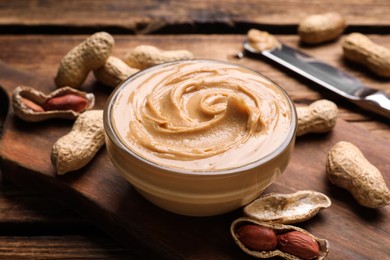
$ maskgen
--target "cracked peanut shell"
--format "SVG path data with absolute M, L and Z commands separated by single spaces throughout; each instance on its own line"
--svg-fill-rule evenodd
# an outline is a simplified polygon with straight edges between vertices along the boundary
M 54 118 L 65 119 L 76 119 L 79 115 L 85 111 L 90 109 L 94 106 L 95 102 L 95 98 L 94 94 L 81 91 L 74 89 L 70 87 L 63 87 L 56 90 L 47 95 L 42 92 L 35 89 L 31 87 L 25 86 L 18 86 L 14 91 L 12 97 L 12 103 L 14 111 L 16 116 L 25 121 L 32 122 L 38 122 Z M 60 97 L 68 94 L 76 95 L 83 98 L 87 101 L 84 109 L 77 111 L 71 109 L 59 110 L 51 110 L 45 111 L 43 108 L 45 102 L 53 98 Z
M 298 231 L 303 233 L 309 236 L 315 240 L 318 244 L 319 248 L 319 255 L 315 260 L 321 260 L 325 259 L 328 254 L 329 250 L 329 242 L 325 239 L 319 238 L 313 235 L 304 229 L 289 225 L 280 224 L 274 223 L 263 222 L 250 218 L 242 217 L 232 222 L 230 229 L 231 234 L 236 244 L 247 254 L 253 257 L 257 258 L 268 259 L 266 258 L 280 257 L 289 260 L 298 260 L 302 259 L 289 253 L 283 252 L 277 248 L 273 250 L 265 251 L 258 251 L 247 248 L 239 239 L 237 236 L 237 232 L 238 228 L 244 225 L 251 224 L 259 225 L 263 227 L 271 228 L 275 231 L 277 235 L 281 235 L 291 231 Z
M 281 224 L 289 224 L 302 222 L 311 218 L 317 214 L 321 210 L 327 208 L 331 205 L 331 201 L 328 196 L 322 193 L 310 190 L 304 190 L 289 194 L 272 193 L 264 195 L 260 197 L 251 203 L 244 207 L 244 212 L 246 216 L 250 217 L 263 222 L 273 222 Z

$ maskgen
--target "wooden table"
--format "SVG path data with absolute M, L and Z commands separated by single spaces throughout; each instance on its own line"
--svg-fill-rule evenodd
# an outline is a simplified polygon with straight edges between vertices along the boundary
M 205 58 L 225 60 L 243 64 L 259 71 L 283 86 L 295 102 L 307 104 L 320 98 L 329 98 L 335 101 L 340 109 L 340 118 L 356 126 L 370 131 L 374 135 L 390 142 L 390 126 L 388 121 L 363 111 L 336 97 L 317 90 L 303 81 L 295 78 L 271 64 L 249 59 L 237 60 L 234 56 L 240 49 L 247 30 L 254 27 L 268 31 L 276 35 L 282 42 L 298 48 L 359 78 L 363 83 L 390 93 L 389 80 L 380 79 L 367 72 L 364 68 L 343 62 L 339 40 L 313 48 L 302 47 L 296 34 L 297 24 L 307 15 L 320 12 L 336 10 L 344 15 L 349 25 L 345 32 L 359 31 L 365 33 L 374 41 L 390 48 L 390 4 L 387 0 L 347 1 L 302 1 L 297 0 L 279 1 L 272 0 L 220 1 L 142 1 L 97 1 L 88 0 L 68 1 L 12 1 L 0 0 L 0 60 L 13 68 L 28 71 L 52 81 L 60 60 L 66 52 L 93 32 L 104 30 L 113 34 L 116 42 L 113 55 L 120 57 L 128 50 L 140 44 L 150 44 L 165 49 L 187 49 L 192 51 L 197 58 Z M 132 248 L 128 248 L 112 238 L 54 198 L 49 197 L 43 192 L 23 188 L 3 180 L 0 186 L 0 259 L 28 258 L 56 258 L 89 258 L 126 259 L 139 257 Z M 338 259 L 334 253 L 329 259 Z

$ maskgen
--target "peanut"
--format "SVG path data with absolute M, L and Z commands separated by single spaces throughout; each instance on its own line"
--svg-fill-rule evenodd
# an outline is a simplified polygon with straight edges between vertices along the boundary
M 281 235 L 277 236 L 278 247 L 281 251 L 298 257 L 302 259 L 313 259 L 317 258 L 320 254 L 320 250 L 319 246 L 317 242 L 314 238 L 309 235 L 299 231 L 292 231 Z
M 58 174 L 62 175 L 68 172 L 77 170 L 83 167 L 89 163 L 104 143 L 103 112 L 102 110 L 89 110 L 80 115 L 75 122 L 71 131 L 67 134 L 57 140 L 53 146 L 51 156 L 51 162 L 56 169 Z
M 360 33 L 351 33 L 344 38 L 342 42 L 343 54 L 346 59 L 360 64 L 365 66 L 378 76 L 385 77 L 390 77 L 390 49 L 372 42 L 369 38 L 364 35 Z
M 12 105 L 16 116 L 25 121 L 34 122 L 42 121 L 54 118 L 71 119 L 75 119 L 83 112 L 92 108 L 95 102 L 95 97 L 93 93 L 88 93 L 69 87 L 58 88 L 49 94 L 46 94 L 34 88 L 27 86 L 19 86 L 13 91 L 12 98 Z
M 346 23 L 344 19 L 339 13 L 333 12 L 311 15 L 301 21 L 298 27 L 298 33 L 302 42 L 310 44 L 317 44 L 333 40 L 339 37 L 343 32 L 346 26 Z
M 281 224 L 273 221 L 269 222 L 262 222 L 254 217 L 242 217 L 232 222 L 230 228 L 230 232 L 235 242 L 243 251 L 251 256 L 258 258 L 265 258 L 267 259 L 277 257 L 285 259 L 310 259 L 314 258 L 319 259 L 325 259 L 329 251 L 329 244 L 327 240 L 315 236 L 303 229 L 295 226 Z M 259 232 L 254 228 L 255 226 L 259 226 Z M 277 206 L 280 206 L 284 203 L 280 201 Z M 243 232 L 239 229 L 250 229 Z M 276 233 L 276 246 L 274 243 L 275 235 Z M 244 232 L 244 236 L 238 234 Z M 272 242 L 271 245 L 267 243 Z
M 308 106 L 300 106 L 296 107 L 298 117 L 297 136 L 301 136 L 308 133 L 323 133 L 329 131 L 335 126 L 338 114 L 338 109 L 336 105 L 332 102 L 328 100 L 323 99 L 314 102 Z
M 240 227 L 237 230 L 236 236 L 241 242 L 243 244 L 248 248 L 253 250 L 262 251 L 267 251 L 272 250 L 276 247 L 277 241 L 276 233 L 273 229 L 253 224 L 248 224 Z
M 134 74 L 140 70 L 132 68 L 127 65 L 124 61 L 114 56 L 110 56 L 106 61 L 105 65 L 93 71 L 95 78 L 100 82 L 106 85 L 114 88 L 123 81 L 133 74 Z
M 43 107 L 30 100 L 26 98 L 23 98 L 22 96 L 21 100 L 27 107 L 35 112 L 42 112 L 46 111 L 42 108 Z
M 76 112 L 80 112 L 85 110 L 88 105 L 88 101 L 86 98 L 73 94 L 66 94 L 66 95 L 54 97 L 47 100 L 42 106 L 45 111 L 56 110 L 72 110 Z
M 390 191 L 387 187 L 382 175 L 379 170 L 366 159 L 360 149 L 351 143 L 347 142 L 337 142 L 328 153 L 326 165 L 327 175 L 330 182 L 349 191 L 357 201 L 360 204 L 366 207 L 377 208 L 390 204 Z
M 180 60 L 193 59 L 193 54 L 186 50 L 179 50 L 165 51 L 150 45 L 140 45 L 135 48 L 127 53 L 124 58 L 125 63 L 131 67 L 139 69 L 143 69 L 159 64 L 166 62 L 175 61 Z
M 62 60 L 58 69 L 55 79 L 55 83 L 57 87 L 68 86 L 75 88 L 79 88 L 85 80 L 89 72 L 103 66 L 110 55 L 114 44 L 114 40 L 112 36 L 105 32 L 99 32 L 94 34 L 68 52 Z

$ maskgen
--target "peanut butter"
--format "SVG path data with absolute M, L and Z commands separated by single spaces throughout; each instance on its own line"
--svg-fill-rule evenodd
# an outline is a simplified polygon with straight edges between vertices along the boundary
M 281 46 L 280 42 L 276 39 L 276 37 L 272 35 L 265 31 L 261 31 L 256 29 L 250 29 L 247 34 L 249 44 L 250 43 L 251 47 L 258 51 L 261 51 L 272 50 Z
M 210 61 L 185 61 L 165 64 L 143 71 L 124 83 L 114 103 L 111 116 L 114 130 L 126 147 L 143 158 L 160 165 L 177 168 L 198 171 L 215 171 L 231 169 L 253 163 L 275 151 L 280 147 L 291 132 L 292 124 L 292 113 L 286 94 L 272 82 L 253 71 L 243 67 L 222 62 Z

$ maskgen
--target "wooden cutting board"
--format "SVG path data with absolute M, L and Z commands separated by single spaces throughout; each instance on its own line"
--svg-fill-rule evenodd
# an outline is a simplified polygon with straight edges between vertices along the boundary
M 187 217 L 167 212 L 151 204 L 141 197 L 124 179 L 114 167 L 109 159 L 105 148 L 101 149 L 93 161 L 81 170 L 62 176 L 57 176 L 50 162 L 51 147 L 57 139 L 69 132 L 72 126 L 73 121 L 53 120 L 37 123 L 27 123 L 16 118 L 10 107 L 0 144 L 1 168 L 4 178 L 27 188 L 38 190 L 62 201 L 90 221 L 110 234 L 125 245 L 129 246 L 142 256 L 174 259 L 178 258 L 193 259 L 242 259 L 247 257 L 235 244 L 229 233 L 230 223 L 242 215 L 241 209 L 223 215 L 211 217 Z M 291 193 L 299 190 L 310 189 L 325 193 L 332 199 L 332 206 L 306 222 L 297 224 L 315 235 L 329 240 L 330 246 L 329 259 L 384 259 L 390 255 L 390 206 L 379 209 L 370 209 L 360 206 L 348 192 L 332 185 L 327 181 L 325 173 L 325 161 L 328 150 L 339 140 L 350 141 L 359 147 L 370 161 L 379 168 L 384 175 L 386 182 L 390 187 L 390 143 L 344 121 L 339 120 L 334 130 L 328 134 L 307 136 L 298 138 L 292 159 L 285 173 L 272 185 L 265 192 Z M 10 96 L 17 85 L 28 85 L 47 93 L 55 90 L 52 78 L 44 78 L 28 72 L 16 70 L 0 62 L 0 84 Z M 90 76 L 82 90 L 96 94 L 96 109 L 102 109 L 111 90 L 97 83 Z M 5 100 L 0 100 L 3 105 Z

